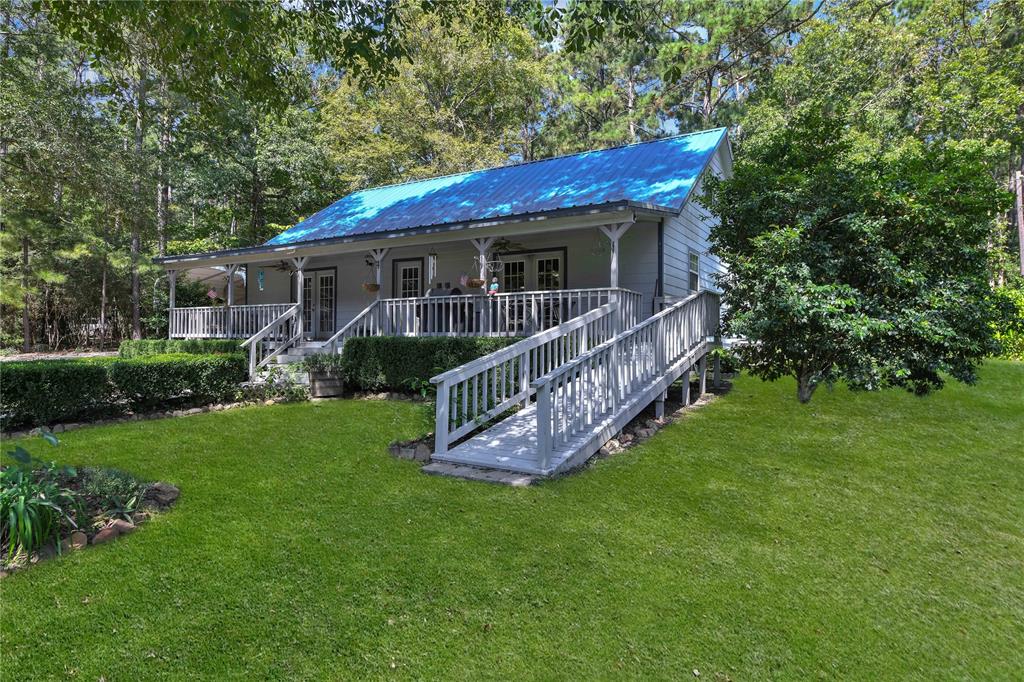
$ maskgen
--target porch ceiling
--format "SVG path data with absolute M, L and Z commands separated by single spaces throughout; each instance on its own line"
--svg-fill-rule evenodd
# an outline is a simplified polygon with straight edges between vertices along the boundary
M 436 226 L 424 229 L 331 239 L 323 239 L 285 245 L 267 245 L 201 253 L 177 255 L 154 259 L 155 263 L 169 269 L 185 269 L 233 263 L 256 263 L 277 261 L 285 258 L 363 252 L 371 249 L 421 245 L 482 237 L 523 235 L 562 230 L 571 230 L 645 219 L 658 219 L 667 215 L 674 215 L 675 211 L 661 207 L 637 205 L 633 202 L 622 202 L 617 204 L 566 211 L 553 211 L 504 219 Z

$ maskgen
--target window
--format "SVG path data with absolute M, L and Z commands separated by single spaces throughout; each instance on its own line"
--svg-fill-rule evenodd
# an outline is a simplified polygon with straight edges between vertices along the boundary
M 545 257 L 537 259 L 537 284 L 539 290 L 552 290 L 561 288 L 560 269 L 560 265 L 561 259 L 557 257 Z
M 395 274 L 395 296 L 402 298 L 417 297 L 422 296 L 422 273 L 423 267 L 421 258 L 413 260 L 398 260 L 394 262 Z
M 699 255 L 694 252 L 689 252 L 689 288 L 691 293 L 698 291 L 700 281 L 699 272 Z
M 524 260 L 516 260 L 512 261 L 505 261 L 503 264 L 503 286 L 502 290 L 505 292 L 517 292 L 526 290 L 526 272 Z

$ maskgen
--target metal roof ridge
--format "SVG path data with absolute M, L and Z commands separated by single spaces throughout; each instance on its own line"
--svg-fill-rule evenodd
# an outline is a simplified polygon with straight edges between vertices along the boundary
M 672 140 L 694 135 L 728 130 L 726 126 L 712 128 L 634 142 L 616 145 L 609 147 L 579 151 L 543 158 L 497 166 L 493 166 L 408 180 L 358 189 L 340 197 L 335 203 L 348 196 L 363 192 L 397 187 L 434 180 L 456 177 L 495 170 L 519 167 L 594 153 L 610 151 Z M 333 203 L 324 209 L 329 208 Z

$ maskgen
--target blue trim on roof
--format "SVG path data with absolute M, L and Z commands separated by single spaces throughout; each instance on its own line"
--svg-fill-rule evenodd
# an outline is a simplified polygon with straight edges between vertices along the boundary
M 266 245 L 282 245 L 326 239 L 395 232 L 438 225 L 459 223 L 628 201 L 680 210 L 726 133 L 725 127 L 624 146 L 362 190 L 346 196 L 268 241 Z

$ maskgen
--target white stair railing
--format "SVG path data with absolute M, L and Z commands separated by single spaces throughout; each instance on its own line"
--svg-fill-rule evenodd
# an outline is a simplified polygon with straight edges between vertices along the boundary
M 437 388 L 435 426 L 435 454 L 446 453 L 451 442 L 469 433 L 496 416 L 518 404 L 526 405 L 534 391 L 531 382 L 612 337 L 615 331 L 615 320 L 620 303 L 613 301 L 507 347 L 429 379 Z
M 241 344 L 241 348 L 248 348 L 249 360 L 249 380 L 254 380 L 259 370 L 263 368 L 279 355 L 294 344 L 301 337 L 300 324 L 301 305 L 293 303 L 285 312 L 273 320 Z M 272 342 L 276 344 L 272 350 L 268 345 Z
M 537 410 L 538 466 L 543 470 L 550 468 L 552 453 L 580 434 L 591 432 L 594 427 L 619 412 L 621 406 L 670 372 L 716 333 L 719 319 L 719 295 L 706 290 L 690 296 L 556 368 L 531 383 L 536 392 Z
M 381 309 L 381 301 L 377 299 L 322 344 L 323 348 L 334 354 L 341 353 L 345 341 L 350 338 L 356 337 L 379 336 L 383 335 L 383 330 L 380 313 Z

